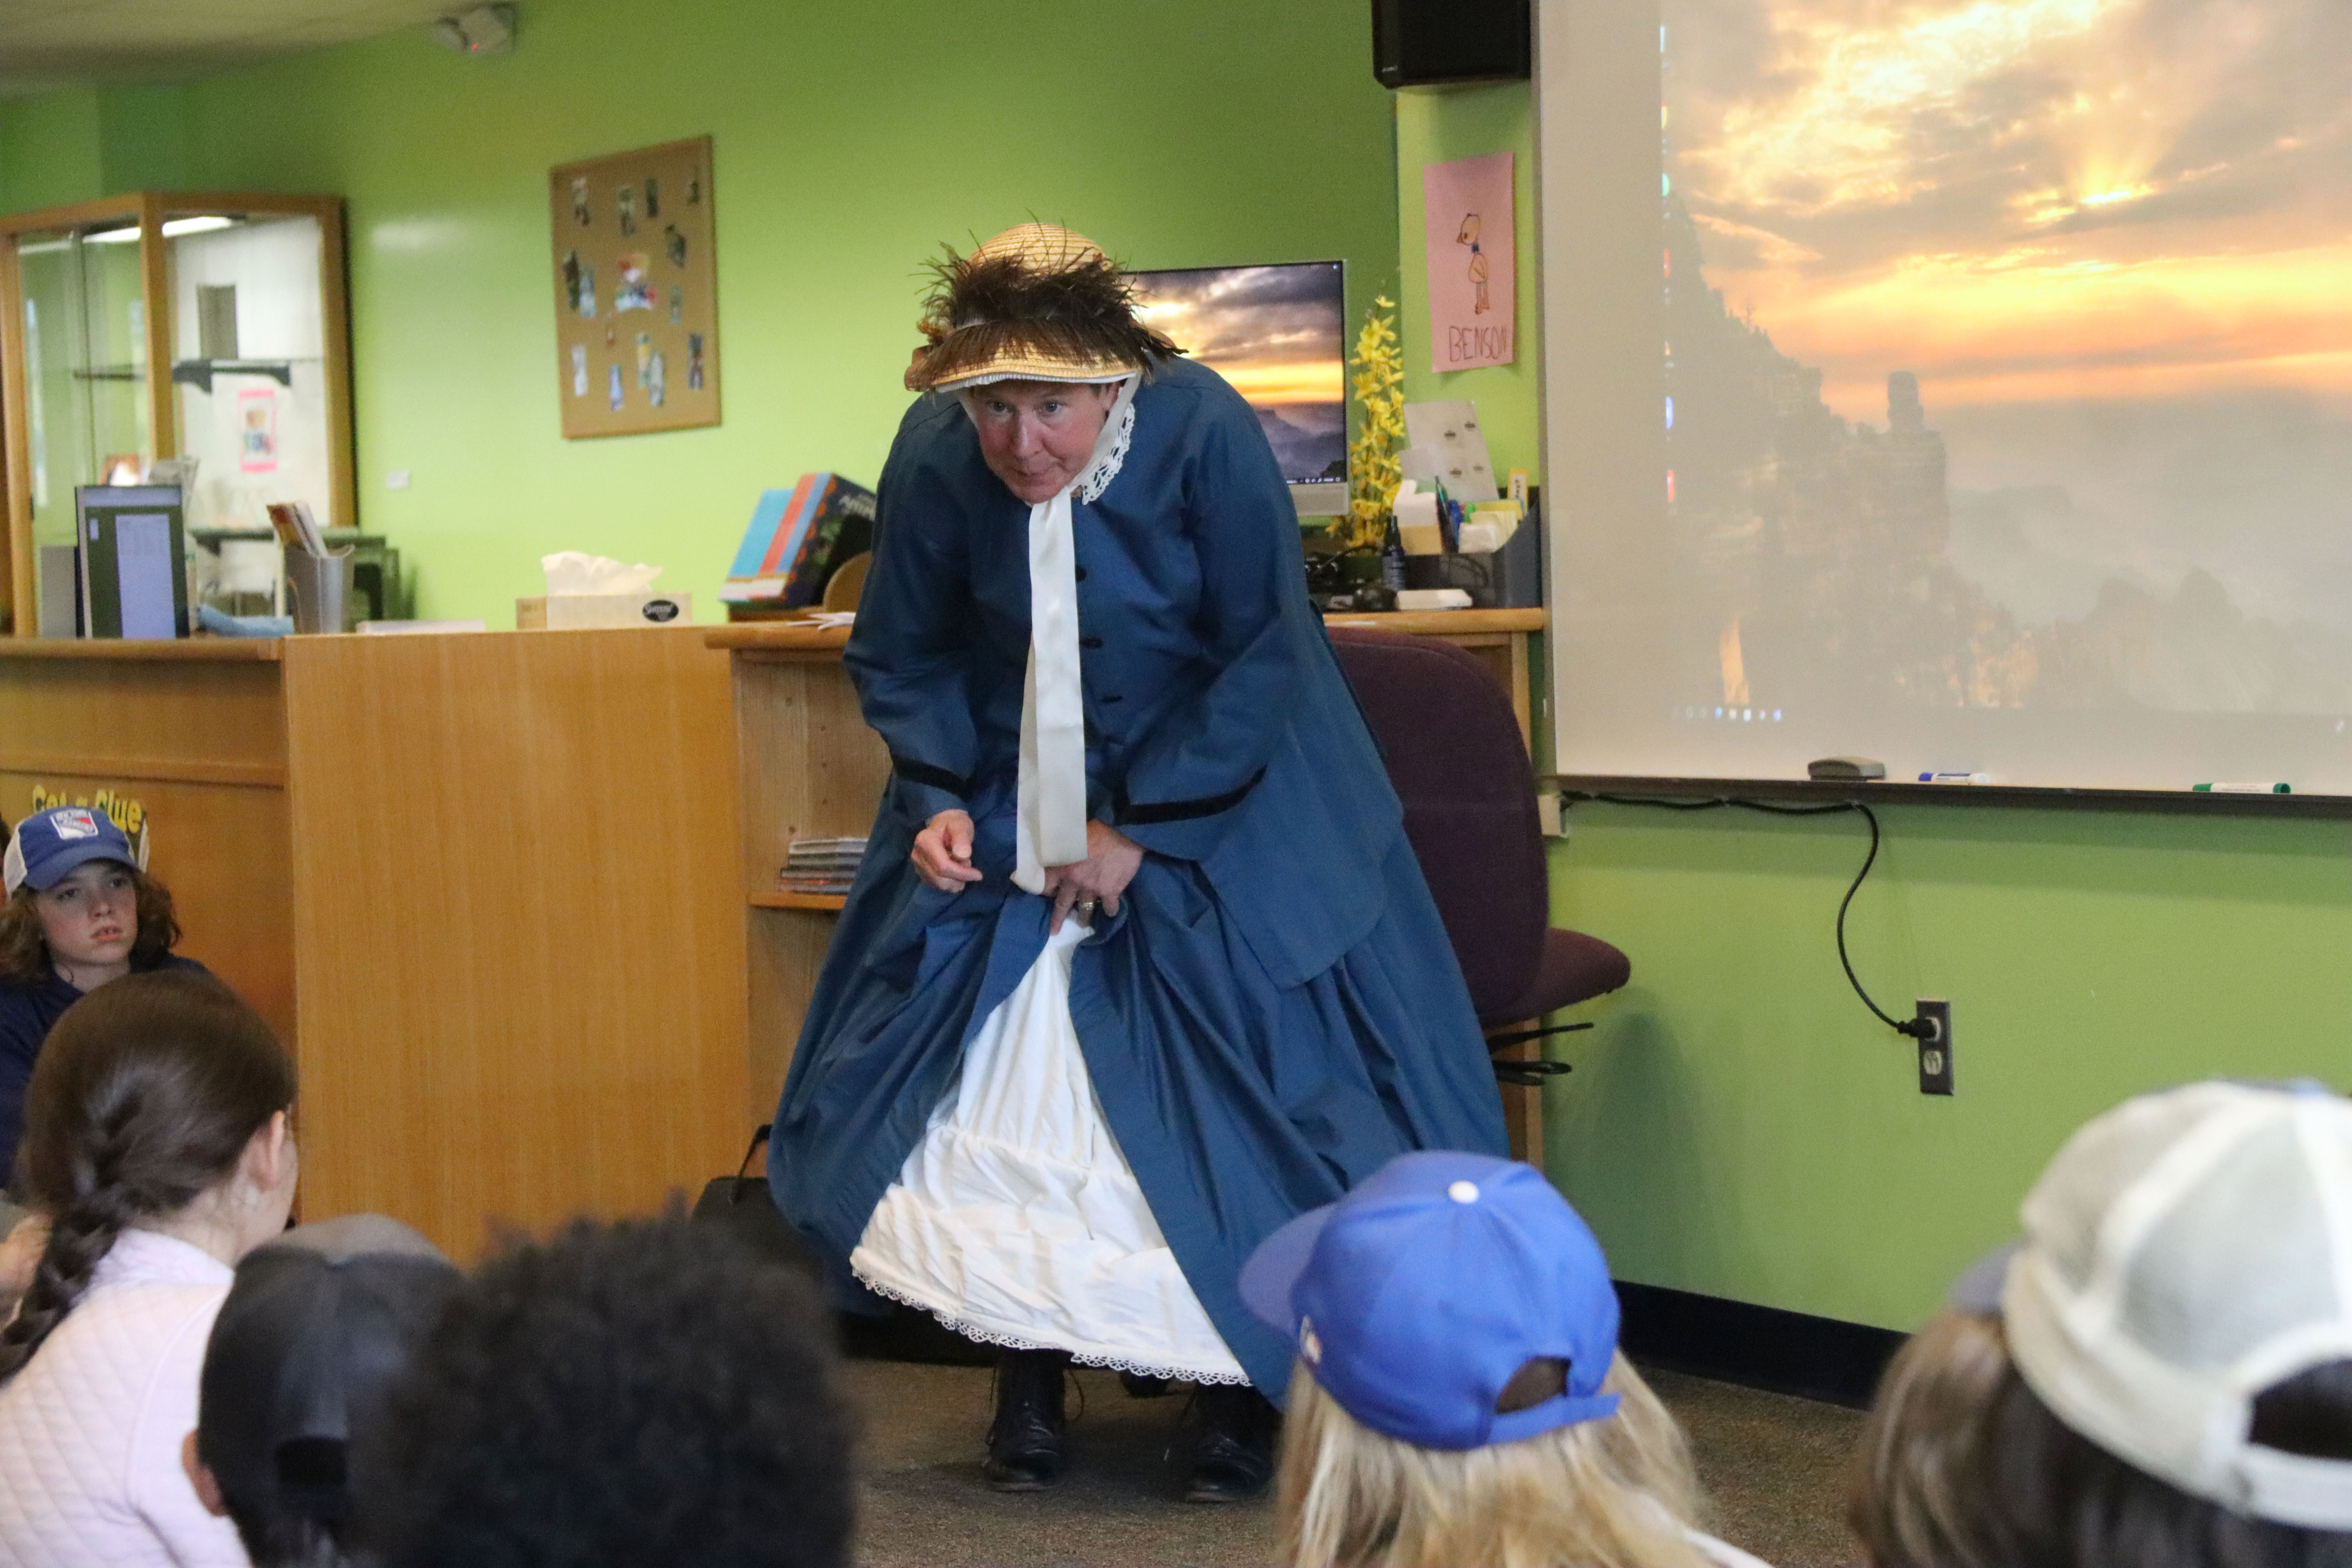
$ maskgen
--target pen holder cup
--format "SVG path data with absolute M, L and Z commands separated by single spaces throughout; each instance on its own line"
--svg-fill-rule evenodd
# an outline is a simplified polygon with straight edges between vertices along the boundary
M 289 610 L 298 634 L 341 633 L 350 630 L 349 614 L 353 579 L 352 553 L 348 548 L 340 552 L 320 557 L 294 548 L 284 551 L 284 574 Z

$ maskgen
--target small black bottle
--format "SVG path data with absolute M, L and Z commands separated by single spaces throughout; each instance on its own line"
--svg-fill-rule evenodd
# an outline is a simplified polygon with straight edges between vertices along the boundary
M 1406 557 L 1400 529 L 1393 512 L 1387 517 L 1381 556 L 1381 584 L 1391 595 L 1406 587 Z

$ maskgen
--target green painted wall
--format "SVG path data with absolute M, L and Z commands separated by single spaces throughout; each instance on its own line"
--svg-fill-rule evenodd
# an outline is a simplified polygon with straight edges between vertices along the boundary
M 1631 806 L 1578 805 L 1555 859 L 1555 920 L 1617 942 L 1633 962 L 1629 988 L 1584 1010 L 1601 1027 L 1567 1037 L 1556 1054 L 1577 1066 L 1547 1100 L 1550 1169 L 1593 1223 L 1622 1278 L 1907 1330 L 1934 1310 L 1960 1268 L 2013 1231 L 2018 1201 L 2071 1129 L 2135 1091 L 2216 1073 L 2352 1080 L 2352 824 L 1929 805 L 1885 810 L 1885 847 L 1849 919 L 1850 951 L 1865 985 L 1898 1017 L 1922 994 L 1953 1002 L 1957 1095 L 1946 1100 L 1918 1095 L 1913 1046 L 1872 1018 L 1846 985 L 1832 938 L 1837 903 L 1867 847 L 1860 817 L 1772 818 L 1731 810 L 1690 816 Z
M 0 108 L 0 204 L 12 210 L 173 179 L 209 188 L 340 192 L 349 198 L 361 515 L 422 568 L 418 613 L 509 623 L 515 596 L 539 591 L 538 556 L 565 547 L 657 563 L 715 620 L 718 586 L 759 490 L 819 468 L 873 480 L 899 414 L 925 258 L 1033 215 L 1082 228 L 1130 265 L 1164 267 L 1343 256 L 1362 301 L 1394 278 L 1397 250 L 1391 100 L 1370 76 L 1368 32 L 1359 0 L 1307 0 L 1271 8 L 1234 0 L 1012 0 L 982 9 L 935 0 L 873 6 L 570 0 L 526 9 L 515 55 L 473 60 L 436 48 L 418 28 L 177 89 L 63 94 Z M 559 437 L 546 172 L 555 163 L 709 132 L 714 136 L 725 424 L 708 430 L 575 442 Z M 410 470 L 412 489 L 386 490 L 391 469 Z
M 0 210 L 15 213 L 90 199 L 104 193 L 99 92 L 85 89 L 0 103 Z
M 1497 476 L 1522 467 L 1540 484 L 1539 386 L 1532 92 L 1524 82 L 1465 89 L 1402 91 L 1396 95 L 1398 216 L 1402 276 L 1401 328 L 1406 360 L 1406 395 L 1410 400 L 1470 398 L 1476 403 Z M 1425 164 L 1499 153 L 1514 153 L 1516 307 L 1520 352 L 1513 364 L 1448 373 L 1431 368 L 1423 171 Z

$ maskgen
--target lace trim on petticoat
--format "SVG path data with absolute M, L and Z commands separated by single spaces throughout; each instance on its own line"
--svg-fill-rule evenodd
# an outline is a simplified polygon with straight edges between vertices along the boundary
M 946 1329 L 978 1342 L 1023 1351 L 1057 1351 L 1069 1355 L 1073 1363 L 1146 1377 L 1157 1377 L 1204 1384 L 1247 1385 L 1250 1381 L 1244 1373 L 1204 1373 L 1168 1364 L 1158 1364 L 1101 1352 L 1075 1350 L 981 1325 L 941 1310 L 907 1291 L 880 1281 L 853 1264 L 852 1271 L 859 1282 L 880 1296 L 930 1314 Z
M 1110 450 L 1087 475 L 1080 483 L 1079 500 L 1087 503 L 1096 501 L 1119 472 L 1130 446 L 1136 420 L 1135 405 L 1130 399 L 1122 413 L 1118 432 Z

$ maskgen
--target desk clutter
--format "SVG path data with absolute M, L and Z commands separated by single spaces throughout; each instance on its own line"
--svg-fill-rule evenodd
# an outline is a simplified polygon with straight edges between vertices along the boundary
M 841 896 L 848 893 L 863 862 L 867 839 L 862 837 L 795 839 L 788 846 L 785 862 L 779 875 L 781 891 L 809 896 Z

